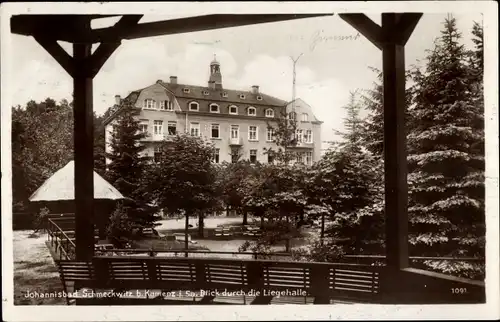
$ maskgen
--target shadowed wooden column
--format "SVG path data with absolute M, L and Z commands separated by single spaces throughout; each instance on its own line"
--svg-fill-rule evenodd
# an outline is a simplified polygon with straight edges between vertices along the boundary
M 74 130 L 75 182 L 75 216 L 76 260 L 88 260 L 92 258 L 94 253 L 94 227 L 93 223 L 94 213 L 94 181 L 93 170 L 94 166 L 93 149 L 93 82 L 92 77 L 89 72 L 90 68 L 89 64 L 91 53 L 91 44 L 73 43 L 74 72 L 73 76 L 74 92 Z
M 384 125 L 384 153 L 385 205 L 386 247 L 386 262 L 389 267 L 402 269 L 408 267 L 408 216 L 407 157 L 405 119 L 405 56 L 404 45 L 393 37 L 394 31 L 398 28 L 397 24 L 398 14 L 385 12 L 382 16 L 382 32 L 385 38 L 382 44 L 383 68 Z

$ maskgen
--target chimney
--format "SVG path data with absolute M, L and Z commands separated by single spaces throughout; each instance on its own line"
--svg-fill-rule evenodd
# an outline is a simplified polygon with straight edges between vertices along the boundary
M 177 84 L 177 76 L 170 76 L 170 83 L 173 84 Z
M 259 92 L 259 86 L 257 85 L 253 85 L 252 88 L 252 94 L 258 94 Z
M 121 103 L 121 96 L 119 95 L 115 95 L 115 105 L 120 105 Z

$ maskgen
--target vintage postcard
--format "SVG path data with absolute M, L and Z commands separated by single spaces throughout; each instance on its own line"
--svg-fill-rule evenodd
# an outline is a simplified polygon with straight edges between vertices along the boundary
M 492 1 L 410 1 L 406 2 L 311 2 L 3 3 L 1 7 L 2 119 L 2 242 L 3 318 L 8 321 L 270 320 L 499 319 L 498 174 L 498 4 Z

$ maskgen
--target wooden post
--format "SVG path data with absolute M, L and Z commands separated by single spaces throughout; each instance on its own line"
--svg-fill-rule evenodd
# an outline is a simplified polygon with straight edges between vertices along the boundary
M 73 76 L 74 92 L 74 120 L 75 192 L 75 216 L 76 260 L 88 260 L 93 257 L 94 249 L 94 227 L 93 223 L 94 213 L 94 181 L 93 170 L 94 166 L 93 153 L 93 79 L 89 74 L 90 67 L 88 63 L 91 55 L 91 44 L 74 43 L 73 46 L 73 54 L 75 62 L 75 71 Z M 87 27 L 90 29 L 90 22 Z
M 398 15 L 394 13 L 383 13 L 382 18 L 382 30 L 384 37 L 382 44 L 383 67 L 384 125 L 385 209 L 386 241 L 386 249 L 387 265 L 392 268 L 399 269 L 408 267 L 408 211 L 407 206 L 408 202 L 406 137 L 405 124 L 405 59 L 404 44 L 392 37 L 398 28 L 397 23 Z
M 185 217 L 185 244 L 185 257 L 188 257 L 189 243 L 188 237 L 189 235 L 189 214 L 190 213 L 186 212 Z

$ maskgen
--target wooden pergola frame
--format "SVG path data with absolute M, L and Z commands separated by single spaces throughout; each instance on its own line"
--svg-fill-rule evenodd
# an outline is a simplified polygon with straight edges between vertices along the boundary
M 123 15 L 113 27 L 97 29 L 91 29 L 91 20 L 99 18 L 111 17 L 116 15 L 16 15 L 11 18 L 11 33 L 31 36 L 73 77 L 74 92 L 74 148 L 75 174 L 76 260 L 89 260 L 94 256 L 93 224 L 91 219 L 94 211 L 93 170 L 94 166 L 93 153 L 93 79 L 107 60 L 120 45 L 122 40 L 216 29 L 323 16 L 332 14 L 216 14 L 138 24 L 143 15 Z M 382 22 L 381 27 L 363 14 L 340 14 L 341 18 L 357 30 L 378 48 L 382 50 L 383 58 L 384 145 L 385 189 L 386 257 L 388 268 L 400 270 L 408 267 L 408 235 L 406 135 L 404 119 L 405 113 L 405 58 L 404 47 L 423 13 L 382 13 Z M 73 44 L 73 56 L 69 55 L 56 41 L 65 41 Z M 100 42 L 99 47 L 91 54 L 91 46 Z

